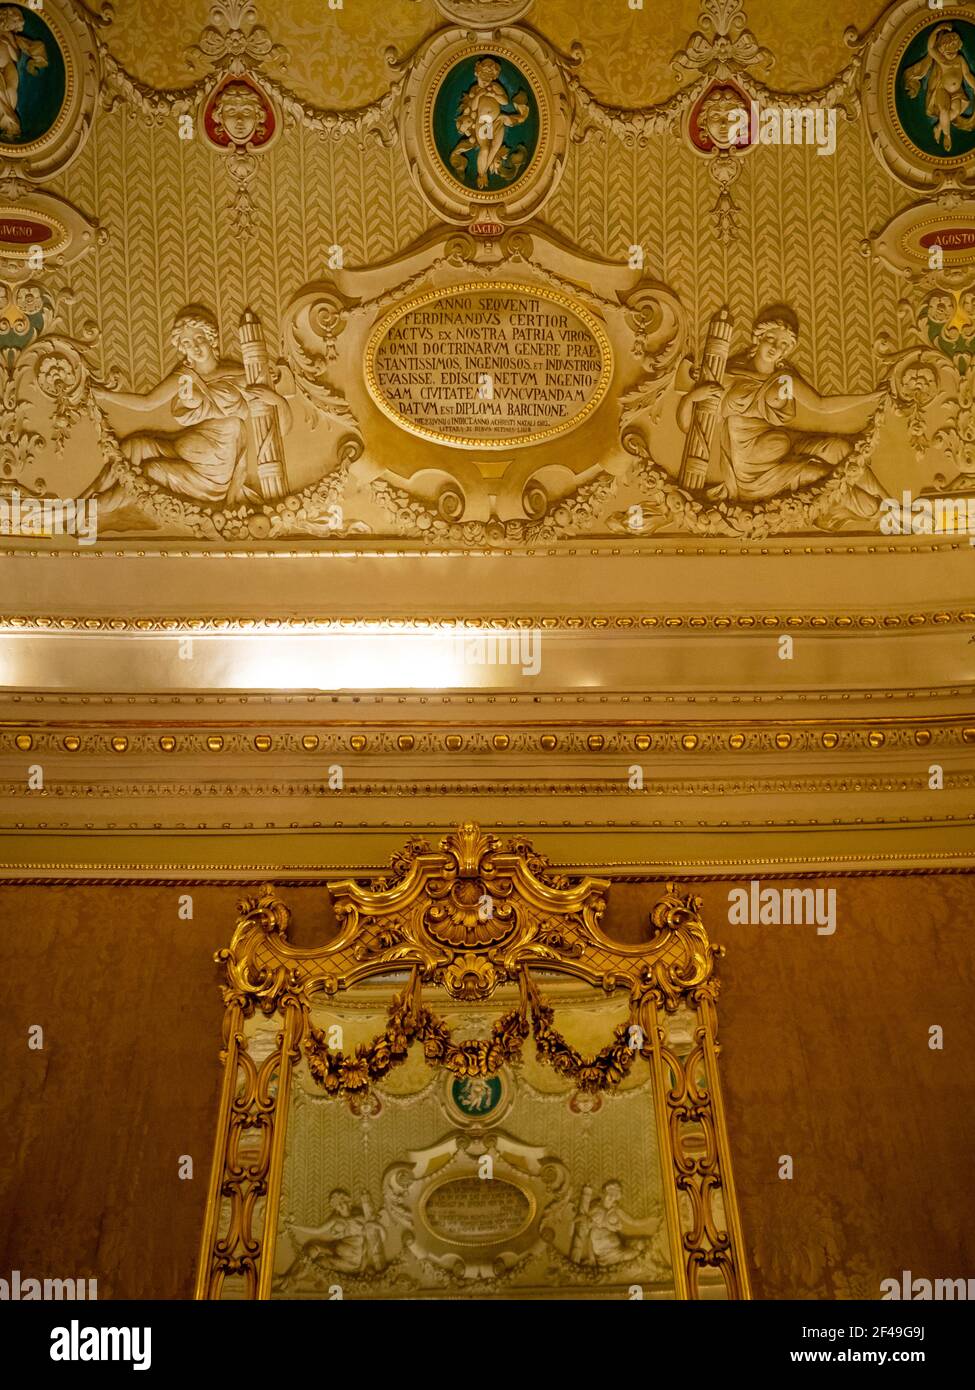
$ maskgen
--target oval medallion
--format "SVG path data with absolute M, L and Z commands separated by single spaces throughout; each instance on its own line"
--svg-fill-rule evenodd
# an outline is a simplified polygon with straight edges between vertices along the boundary
M 487 49 L 459 60 L 443 76 L 433 98 L 432 126 L 433 142 L 445 171 L 468 191 L 497 193 L 512 186 L 530 166 L 539 143 L 540 121 L 537 101 L 527 75 L 503 52 Z
M 46 255 L 51 254 L 64 248 L 70 239 L 65 227 L 54 220 L 34 211 L 26 216 L 20 208 L 8 205 L 0 205 L 0 252 L 27 257 L 32 246 L 41 247 Z
M 534 1203 L 530 1195 L 515 1185 L 497 1176 L 490 1181 L 484 1181 L 475 1176 L 466 1176 L 447 1180 L 432 1190 L 421 1202 L 421 1218 L 430 1231 L 439 1239 L 456 1246 L 477 1249 L 515 1240 L 530 1228 L 534 1213 Z
M 477 283 L 429 291 L 400 305 L 373 328 L 365 350 L 365 383 L 375 403 L 391 420 L 414 435 L 449 446 L 472 449 L 500 449 L 533 445 L 573 430 L 589 418 L 606 396 L 613 373 L 612 349 L 604 327 L 586 307 L 561 292 L 513 282 Z
M 964 162 L 975 149 L 975 22 L 953 15 L 948 19 L 935 17 L 926 22 L 922 20 L 903 48 L 894 75 L 894 105 L 901 130 L 914 147 L 929 160 Z
M 501 1101 L 503 1090 L 500 1075 L 490 1076 L 452 1077 L 450 1083 L 449 1100 L 466 1120 L 481 1120 L 491 1115 L 497 1108 Z
M 11 147 L 19 151 L 43 139 L 55 126 L 64 108 L 67 82 L 65 59 L 57 39 L 41 13 L 25 5 L 0 5 L 0 148 Z

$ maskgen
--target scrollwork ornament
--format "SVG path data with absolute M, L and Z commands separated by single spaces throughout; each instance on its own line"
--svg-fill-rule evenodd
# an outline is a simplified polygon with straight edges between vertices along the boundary
M 4 405 L 4 417 L 0 427 L 0 456 L 5 466 L 4 477 L 19 477 L 35 464 L 39 452 L 49 443 L 61 454 L 73 425 L 87 413 L 93 366 L 90 352 L 98 337 L 97 325 L 85 321 L 75 338 L 64 331 L 64 317 L 75 296 L 70 288 L 53 289 L 39 282 L 27 281 L 17 285 L 0 283 L 0 295 L 7 294 L 7 305 L 0 313 L 0 389 Z M 49 433 L 44 433 L 37 407 L 38 397 L 49 404 Z
M 655 410 L 686 347 L 688 329 L 686 312 L 677 297 L 665 286 L 653 281 L 643 281 L 625 298 L 626 322 L 633 335 L 632 351 L 642 367 L 642 376 L 635 386 L 620 397 L 620 431 L 624 434 L 632 420 L 644 410 Z
M 711 1268 L 720 1269 L 732 1296 L 739 1296 L 738 1276 L 735 1266 L 732 1235 L 719 1213 L 715 1201 L 723 1186 L 711 1095 L 707 1077 L 707 1038 L 705 1030 L 699 1030 L 691 1050 L 683 1059 L 670 1049 L 664 1049 L 663 1055 L 673 1080 L 668 1099 L 671 1139 L 678 1190 L 683 1193 L 689 1205 L 690 1221 L 682 1236 L 692 1297 L 696 1293 L 701 1270 Z
M 243 1017 L 251 1017 L 256 1007 L 268 1015 L 276 1011 L 289 992 L 297 986 L 300 977 L 298 970 L 284 962 L 268 965 L 258 959 L 261 946 L 274 938 L 286 941 L 291 918 L 290 910 L 277 896 L 273 885 L 265 884 L 256 897 L 246 898 L 240 902 L 237 926 L 230 947 L 219 950 L 214 957 L 216 962 L 225 966 L 228 984 L 222 989 L 225 1005 L 238 1005 Z
M 284 1113 L 293 1067 L 303 1064 L 324 1097 L 345 1100 L 359 1118 L 381 1112 L 373 1089 L 419 1045 L 427 1064 L 455 1079 L 488 1079 L 518 1062 L 530 1038 L 539 1059 L 574 1084 L 574 1109 L 594 1109 L 599 1097 L 624 1083 L 637 1065 L 649 1064 L 654 1080 L 662 1165 L 672 1182 L 669 1210 L 677 1297 L 698 1297 L 700 1270 L 719 1268 L 732 1296 L 749 1296 L 716 1068 L 715 957 L 700 915 L 700 900 L 670 884 L 651 914 L 647 940 L 623 946 L 600 930 L 608 883 L 554 871 L 524 838 L 503 841 L 469 822 L 445 837 L 437 848 L 418 838 L 394 855 L 389 873 L 368 881 L 345 880 L 330 886 L 340 933 L 318 949 L 297 951 L 288 942 L 289 913 L 270 884 L 243 902 L 231 946 L 216 957 L 226 967 L 225 1080 L 198 1284 L 198 1297 L 219 1297 L 225 1279 L 239 1279 L 247 1297 L 269 1297 L 283 1158 Z M 539 990 L 539 971 L 582 981 L 604 994 L 628 996 L 628 1021 L 616 1025 L 607 1044 L 590 1056 L 577 1049 L 557 1027 L 556 1009 Z M 348 1051 L 332 1046 L 331 1031 L 314 1022 L 319 998 L 337 998 L 361 981 L 406 968 L 410 971 L 407 987 L 391 1001 L 382 1033 Z M 424 996 L 436 991 L 459 1003 L 486 1001 L 500 985 L 516 985 L 519 998 L 479 1037 L 458 1039 Z M 509 907 L 503 934 L 484 939 L 469 909 L 482 890 L 498 894 Z M 282 1023 L 269 1056 L 258 1062 L 248 1047 L 243 1021 L 261 1012 Z M 660 1020 L 683 1006 L 697 1017 L 690 1053 L 684 1057 L 668 1043 Z M 265 1232 L 255 1230 L 254 1212 L 264 1199 Z M 682 1224 L 676 1194 L 684 1197 Z
M 650 938 L 658 945 L 658 956 L 648 968 L 647 981 L 667 1011 L 672 1012 L 678 1005 L 682 997 L 712 983 L 715 958 L 721 954 L 723 948 L 710 944 L 700 913 L 702 899 L 692 894 L 681 895 L 673 883 L 667 883 L 665 894 L 652 909 L 650 919 L 655 934 Z
M 331 282 L 323 281 L 306 287 L 287 309 L 285 319 L 285 341 L 286 351 L 299 390 L 314 411 L 326 418 L 354 422 L 353 412 L 343 394 L 330 378 L 330 369 L 339 357 L 338 339 L 346 328 L 353 303 L 344 297 Z
M 959 383 L 955 397 L 948 407 L 948 423 L 934 433 L 933 443 L 951 461 L 951 470 L 946 474 L 936 474 L 934 480 L 935 489 L 945 492 L 975 489 L 975 375 L 968 373 Z
M 905 420 L 916 460 L 920 464 L 933 446 L 949 461 L 949 471 L 935 475 L 934 490 L 967 491 L 975 487 L 975 403 L 973 399 L 975 352 L 975 280 L 970 269 L 966 280 L 956 271 L 946 275 L 937 271 L 914 278 L 908 295 L 899 302 L 900 317 L 908 325 L 911 342 L 899 346 L 887 333 L 879 336 L 875 350 L 888 367 L 892 409 Z

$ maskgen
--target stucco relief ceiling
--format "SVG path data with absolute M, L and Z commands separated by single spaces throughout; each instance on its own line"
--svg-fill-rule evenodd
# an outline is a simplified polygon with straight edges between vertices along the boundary
M 760 545 L 802 533 L 828 550 L 836 534 L 903 536 L 911 524 L 884 514 L 910 489 L 927 500 L 952 486 L 968 504 L 966 442 L 974 409 L 962 388 L 975 339 L 975 203 L 965 201 L 969 117 L 961 115 L 950 152 L 916 63 L 902 73 L 889 59 L 917 8 L 897 0 L 851 44 L 845 30 L 869 16 L 797 9 L 790 19 L 740 0 L 697 0 L 701 9 L 540 2 L 529 9 L 476 1 L 512 22 L 470 37 L 470 0 L 275 8 L 221 0 L 202 15 L 167 8 L 160 27 L 131 6 L 99 25 L 77 0 L 51 0 L 43 12 L 16 9 L 26 66 L 0 141 L 0 162 L 25 174 L 0 223 L 1 344 L 9 377 L 0 491 L 12 536 L 58 538 L 61 518 L 28 515 L 53 496 L 98 506 L 98 535 L 215 549 L 272 546 L 534 547 L 585 538 L 639 548 L 678 536 Z M 949 240 L 949 263 L 929 267 L 930 243 Z M 780 60 L 803 49 L 793 91 Z M 936 21 L 926 21 L 913 46 L 937 40 Z M 86 518 L 72 544 L 96 545 Z M 950 203 L 935 198 L 946 179 L 958 188 Z M 896 127 L 886 87 L 904 107 Z
M 346 0 L 341 11 L 330 10 L 325 0 L 293 0 L 275 7 L 272 26 L 276 40 L 291 49 L 290 76 L 298 94 L 323 104 L 352 108 L 374 98 L 388 85 L 387 46 L 406 54 L 441 19 L 432 0 Z M 674 86 L 671 59 L 698 26 L 698 11 L 707 9 L 702 0 L 647 0 L 640 12 L 622 0 L 537 0 L 530 20 L 564 50 L 577 40 L 587 49 L 582 78 L 603 101 L 633 106 L 662 100 Z M 828 5 L 792 0 L 752 0 L 747 6 L 749 25 L 760 45 L 775 48 L 773 85 L 800 88 L 821 85 L 850 59 L 843 37 L 846 25 L 862 30 L 877 16 L 875 0 L 832 0 Z M 206 21 L 206 0 L 170 0 L 164 5 L 147 7 L 143 0 L 114 0 L 115 20 L 105 36 L 120 61 L 151 85 L 177 87 L 193 79 L 185 51 Z
M 917 82 L 938 22 L 910 0 L 894 0 L 879 18 L 859 3 L 824 7 L 718 0 L 646 5 L 538 0 L 527 22 L 472 40 L 424 0 L 289 4 L 146 7 L 121 0 L 112 24 L 90 30 L 80 0 L 46 0 L 42 12 L 20 7 L 26 99 L 5 113 L 0 164 L 31 174 L 3 184 L 0 325 L 5 414 L 0 423 L 0 505 L 20 528 L 0 543 L 0 821 L 46 838 L 100 831 L 319 829 L 332 818 L 353 833 L 411 818 L 443 819 L 443 797 L 488 799 L 485 821 L 552 819 L 575 835 L 598 823 L 633 833 L 635 862 L 669 824 L 676 839 L 783 825 L 790 855 L 831 854 L 847 829 L 870 825 L 874 854 L 888 832 L 918 827 L 932 856 L 960 853 L 971 822 L 973 613 L 968 535 L 882 532 L 878 501 L 953 480 L 975 516 L 970 457 L 975 309 L 975 203 L 964 183 L 975 114 L 943 119 Z M 805 94 L 814 140 L 779 142 L 729 130 L 740 100 L 779 118 Z M 98 500 L 97 534 L 57 531 L 39 503 Z M 895 68 L 898 27 L 923 22 L 922 56 Z M 349 771 L 349 795 L 322 809 L 323 779 L 336 761 Z M 858 49 L 844 43 L 844 28 L 873 24 Z M 51 839 L 46 858 L 73 863 L 75 851 Z M 901 129 L 879 98 L 903 95 Z M 928 266 L 929 245 L 948 242 L 944 267 Z M 669 66 L 677 49 L 689 53 L 683 84 Z M 932 804 L 933 766 L 948 777 Z M 48 781 L 24 791 L 36 763 Z

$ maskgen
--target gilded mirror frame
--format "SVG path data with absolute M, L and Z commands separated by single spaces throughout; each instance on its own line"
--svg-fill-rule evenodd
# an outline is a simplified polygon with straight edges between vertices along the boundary
M 715 960 L 722 950 L 709 942 L 696 896 L 680 894 L 671 883 L 651 912 L 649 938 L 636 944 L 615 942 L 600 929 L 611 884 L 603 879 L 570 876 L 554 868 L 524 840 L 501 841 L 469 822 L 444 838 L 439 849 L 414 839 L 393 856 L 390 873 L 372 881 L 345 880 L 330 886 L 340 933 L 321 947 L 298 949 L 287 940 L 291 914 L 270 884 L 242 903 L 232 943 L 215 956 L 226 972 L 222 1088 L 196 1287 L 197 1299 L 220 1299 L 227 1278 L 235 1279 L 246 1299 L 270 1298 L 284 1165 L 286 1130 L 294 1068 L 305 1058 L 316 1082 L 329 1095 L 357 1102 L 419 1041 L 431 1060 L 430 1038 L 436 1038 L 437 1065 L 455 1075 L 495 1075 L 532 1034 L 539 1056 L 587 1092 L 607 1091 L 643 1061 L 649 1064 L 675 1298 L 700 1298 L 702 1274 L 720 1274 L 727 1298 L 751 1298 L 718 1069 Z M 409 983 L 391 1003 L 386 1032 L 348 1054 L 333 1050 L 310 1016 L 317 1000 L 333 1000 L 370 978 L 404 971 Z M 559 1033 L 540 980 L 558 975 L 629 1002 L 629 1019 L 599 1053 L 584 1057 Z M 434 1010 L 439 1003 L 488 1001 L 500 985 L 517 987 L 521 1004 L 494 1023 L 491 1043 L 455 1042 Z M 256 1057 L 247 1050 L 246 1023 L 260 1013 L 279 1026 L 269 1055 Z M 681 1009 L 690 1017 L 691 1044 L 683 1058 L 669 1043 L 665 1021 Z

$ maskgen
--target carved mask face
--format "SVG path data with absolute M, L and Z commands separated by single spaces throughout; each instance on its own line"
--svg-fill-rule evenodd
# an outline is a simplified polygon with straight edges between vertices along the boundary
M 736 141 L 747 121 L 743 117 L 743 108 L 740 100 L 731 93 L 717 95 L 706 102 L 700 113 L 699 125 L 710 140 L 721 149 L 730 148 Z
M 229 88 L 220 96 L 213 114 L 214 124 L 224 131 L 234 144 L 245 145 L 252 140 L 264 116 L 264 110 L 256 94 L 247 88 Z

